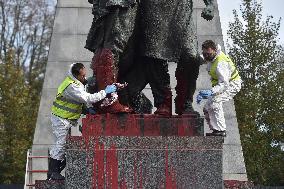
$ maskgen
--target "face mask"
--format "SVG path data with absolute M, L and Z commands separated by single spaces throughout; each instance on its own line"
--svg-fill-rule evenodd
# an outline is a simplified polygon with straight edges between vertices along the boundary
M 208 56 L 206 60 L 208 61 L 212 61 L 215 57 L 215 56 L 216 55 L 212 54 Z
M 216 54 L 214 53 L 203 53 L 203 56 L 206 61 L 211 61 L 215 58 Z
M 87 85 L 88 84 L 88 80 L 84 77 L 84 79 L 82 83 L 83 85 Z

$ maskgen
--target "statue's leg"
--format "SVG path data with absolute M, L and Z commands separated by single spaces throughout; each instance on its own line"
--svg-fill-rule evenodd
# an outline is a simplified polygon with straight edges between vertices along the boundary
M 152 111 L 153 106 L 152 105 L 151 101 L 141 92 L 145 87 L 148 83 L 146 76 L 147 70 L 147 65 L 145 65 L 142 57 L 136 57 L 135 66 L 132 66 L 132 67 L 124 78 L 124 79 L 128 84 L 127 88 L 126 88 L 128 99 L 128 103 L 135 113 L 145 113 L 150 114 Z
M 187 59 L 182 59 L 178 62 L 177 69 L 175 73 L 177 81 L 176 92 L 177 95 L 175 99 L 175 105 L 176 109 L 175 112 L 179 115 L 192 113 L 196 113 L 193 108 L 192 106 L 193 98 L 194 93 L 196 89 L 196 82 L 199 74 L 199 70 L 200 64 L 199 60 L 194 58 L 185 58 Z
M 134 30 L 135 21 L 136 17 L 137 6 L 129 8 L 123 8 L 116 6 L 109 10 L 109 14 L 100 21 L 101 29 L 103 39 L 103 43 L 99 49 L 98 48 L 93 59 L 92 67 L 96 78 L 97 89 L 100 90 L 104 89 L 108 85 L 118 82 L 119 63 L 120 57 L 123 54 L 129 40 Z M 98 112 L 103 113 L 111 113 L 128 112 L 132 112 L 131 108 L 121 104 L 118 100 L 110 106 L 104 107 L 99 107 Z
M 185 104 L 188 94 L 188 89 L 189 87 L 187 82 L 187 78 L 186 74 L 188 74 L 185 67 L 187 67 L 184 65 L 180 63 L 182 62 L 178 62 L 176 72 L 175 70 L 175 75 L 177 82 L 177 84 L 175 88 L 176 92 L 175 105 L 175 112 L 179 115 L 181 115 L 183 112 L 185 108 Z
M 104 48 L 97 52 L 97 54 L 94 60 L 94 75 L 96 75 L 97 89 L 98 90 L 103 90 L 107 87 L 106 86 L 117 82 L 117 68 L 114 64 L 114 57 L 112 52 L 110 49 L 106 49 Z M 131 112 L 132 110 L 128 107 L 123 105 L 118 101 L 117 101 L 112 104 L 108 106 L 103 107 L 97 106 L 97 112 L 100 113 L 108 113 Z
M 154 113 L 159 115 L 163 115 L 168 116 L 172 115 L 172 93 L 170 85 L 170 76 L 168 72 L 168 64 L 166 60 L 152 58 L 150 57 L 144 57 L 144 65 L 145 65 L 147 69 L 146 74 L 147 81 L 149 82 L 153 95 L 154 99 L 154 105 L 157 109 Z

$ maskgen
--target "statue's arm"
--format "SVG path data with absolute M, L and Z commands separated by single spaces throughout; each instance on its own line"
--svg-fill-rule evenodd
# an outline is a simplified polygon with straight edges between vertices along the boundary
M 100 0 L 89 0 L 87 1 L 91 4 L 98 4 L 98 1 Z
M 203 0 L 206 6 L 210 5 L 214 6 L 213 5 L 214 0 Z
M 116 6 L 127 7 L 133 6 L 139 2 L 139 0 L 104 0 L 106 1 L 102 1 L 102 3 L 99 3 L 105 6 L 106 7 Z M 89 3 L 94 5 L 98 5 L 100 0 L 88 0 Z
M 206 6 L 203 10 L 201 14 L 201 15 L 204 19 L 208 20 L 208 21 L 213 19 L 214 15 L 214 3 L 213 5 L 214 0 L 203 0 Z

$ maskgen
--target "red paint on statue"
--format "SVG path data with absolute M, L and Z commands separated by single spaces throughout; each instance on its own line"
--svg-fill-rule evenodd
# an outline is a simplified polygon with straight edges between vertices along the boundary
M 127 114 L 123 115 L 111 114 L 99 115 L 88 115 L 83 121 L 83 131 L 82 133 L 88 147 L 88 140 L 87 140 L 90 136 L 94 137 L 95 136 L 194 136 L 198 135 L 196 126 L 198 124 L 196 119 L 193 115 L 183 116 L 173 116 L 170 118 L 166 118 L 161 116 L 153 115 L 145 115 L 142 117 L 137 116 L 139 115 Z
M 153 115 L 147 115 L 145 116 L 144 117 L 144 136 L 159 136 L 161 135 L 159 119 L 154 119 L 157 117 Z
M 178 128 L 178 136 L 193 136 L 194 134 L 193 127 L 191 121 L 192 123 L 191 119 L 193 118 L 185 117 L 181 117 L 179 121 Z
M 106 118 L 105 122 L 106 124 L 104 136 L 141 136 L 140 129 L 136 123 L 136 119 L 135 119 L 134 115 L 128 114 L 130 115 L 123 115 L 119 116 L 112 114 L 106 114 Z
M 90 132 L 91 135 L 94 136 L 99 136 L 103 135 L 103 131 L 102 118 L 100 115 L 89 115 L 88 120 L 88 127 L 91 127 L 92 128 Z

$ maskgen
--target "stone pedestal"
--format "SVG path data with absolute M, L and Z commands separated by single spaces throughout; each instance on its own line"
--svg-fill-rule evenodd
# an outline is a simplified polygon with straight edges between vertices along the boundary
M 89 138 L 79 137 L 70 137 L 67 152 L 66 188 L 69 189 L 114 188 L 132 189 L 137 188 L 159 188 L 172 189 L 176 188 L 185 189 L 192 188 L 205 189 L 210 189 L 223 188 L 222 165 L 222 155 L 223 137 L 127 137 L 123 136 L 111 137 L 102 136 Z
M 87 116 L 83 121 L 83 126 L 82 137 L 72 137 L 68 138 L 67 155 L 66 188 L 70 189 L 89 188 L 148 188 L 165 188 L 169 189 L 180 188 L 223 188 L 222 165 L 223 137 L 202 137 L 203 131 L 202 119 L 198 115 L 194 114 L 183 116 L 164 117 L 153 115 L 135 115 L 127 114 L 121 115 L 107 114 L 103 115 Z
M 65 182 L 63 181 L 50 181 L 42 180 L 38 180 L 36 181 L 35 182 L 35 188 L 38 189 L 65 189 Z

